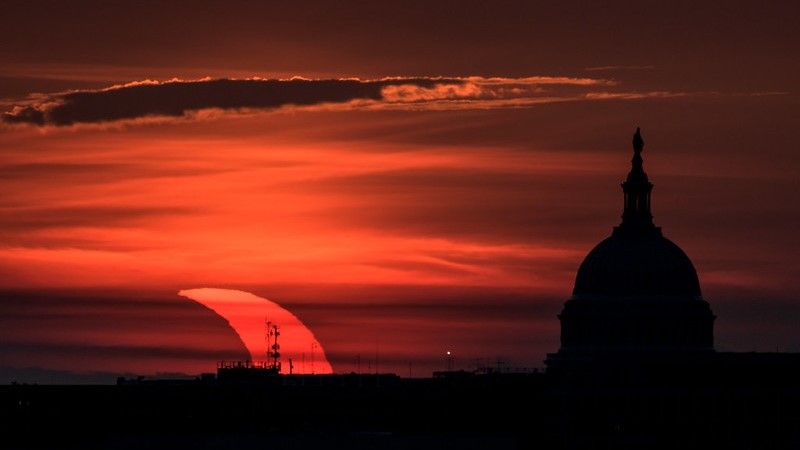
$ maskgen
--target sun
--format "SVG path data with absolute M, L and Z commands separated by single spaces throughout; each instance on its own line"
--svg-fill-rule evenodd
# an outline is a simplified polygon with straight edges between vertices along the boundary
M 244 291 L 212 288 L 199 288 L 178 291 L 178 294 L 195 301 L 211 309 L 226 320 L 238 335 L 246 347 L 252 360 L 266 360 L 265 320 L 278 325 L 281 333 L 280 346 L 282 365 L 281 373 L 290 373 L 289 360 L 292 359 L 293 373 L 333 373 L 332 367 L 326 358 L 324 349 L 308 327 L 292 313 L 274 302 Z

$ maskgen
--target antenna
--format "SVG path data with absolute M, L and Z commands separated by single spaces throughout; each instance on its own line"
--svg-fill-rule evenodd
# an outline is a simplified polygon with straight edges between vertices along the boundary
M 278 338 L 280 335 L 279 326 L 265 319 L 265 328 L 266 326 L 265 336 L 267 351 L 266 353 L 267 359 L 272 361 L 270 368 L 275 370 L 279 373 L 281 368 L 280 359 L 280 351 L 279 353 L 280 346 L 278 342 Z
M 271 351 L 270 356 L 272 360 L 272 367 L 280 373 L 280 360 L 279 362 L 280 355 L 280 351 L 279 353 L 280 346 L 278 342 L 278 338 L 280 335 L 279 327 L 277 325 L 273 325 L 270 331 L 270 333 L 273 339 L 273 343 L 271 347 Z

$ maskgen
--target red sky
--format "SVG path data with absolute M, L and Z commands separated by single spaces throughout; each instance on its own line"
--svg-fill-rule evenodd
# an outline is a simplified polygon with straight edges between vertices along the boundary
M 40 8 L 13 1 L 1 19 L 5 37 L 0 45 L 0 171 L 0 363 L 4 376 L 26 377 L 25 368 L 81 372 L 198 372 L 212 369 L 216 360 L 246 355 L 241 343 L 222 318 L 176 293 L 183 288 L 215 287 L 246 290 L 290 309 L 316 333 L 336 371 L 380 361 L 383 369 L 416 376 L 444 366 L 443 352 L 453 350 L 461 366 L 502 358 L 516 365 L 535 366 L 558 345 L 557 315 L 583 256 L 618 223 L 621 205 L 620 182 L 628 170 L 631 132 L 641 125 L 646 143 L 645 166 L 654 184 L 654 220 L 693 259 L 717 318 L 717 348 L 731 350 L 800 349 L 793 327 L 800 318 L 798 249 L 798 74 L 797 5 L 728 4 L 720 9 L 683 2 L 632 2 L 611 7 L 465 2 L 283 6 L 238 6 L 225 3 L 164 6 L 158 3 L 47 3 Z

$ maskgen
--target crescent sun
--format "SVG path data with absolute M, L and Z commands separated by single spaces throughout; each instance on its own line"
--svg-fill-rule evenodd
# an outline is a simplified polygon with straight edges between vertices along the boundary
M 195 301 L 209 308 L 225 319 L 239 336 L 247 349 L 252 360 L 266 360 L 265 319 L 280 326 L 281 336 L 280 340 L 282 365 L 281 373 L 289 373 L 289 357 L 294 367 L 292 373 L 315 373 L 322 374 L 334 372 L 325 355 L 324 349 L 308 327 L 291 312 L 274 302 L 247 292 L 238 290 L 210 288 L 180 290 L 178 294 Z

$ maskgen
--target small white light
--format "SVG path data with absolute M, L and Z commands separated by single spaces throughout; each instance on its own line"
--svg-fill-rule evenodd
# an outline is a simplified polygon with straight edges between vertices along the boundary
M 450 351 L 447 351 L 447 354 L 448 356 L 452 354 L 451 353 Z

